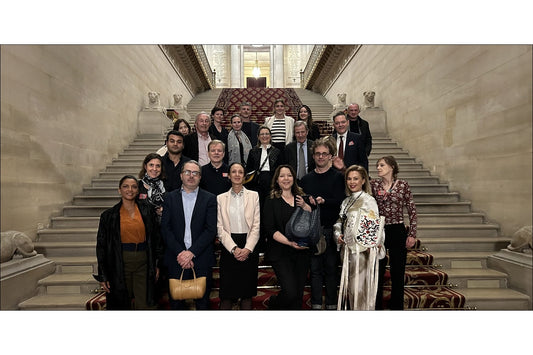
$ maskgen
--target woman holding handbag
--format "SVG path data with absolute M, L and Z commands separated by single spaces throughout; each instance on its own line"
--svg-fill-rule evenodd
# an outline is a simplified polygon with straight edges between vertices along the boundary
M 407 255 L 407 248 L 413 247 L 416 241 L 417 221 L 416 208 L 408 182 L 397 178 L 399 171 L 398 164 L 393 156 L 385 156 L 377 160 L 376 167 L 379 179 L 371 179 L 372 192 L 377 202 L 381 216 L 385 216 L 385 247 L 388 251 L 391 280 L 391 289 L 390 310 L 404 310 L 404 287 L 405 267 Z M 376 301 L 376 309 L 383 309 L 383 288 L 385 268 L 387 263 L 387 258 L 380 260 L 380 275 Z M 409 219 L 409 230 L 408 233 L 404 223 L 404 206 L 407 211 Z
M 379 216 L 377 203 L 370 193 L 370 186 L 367 172 L 363 166 L 353 165 L 345 171 L 345 182 L 347 198 L 342 202 L 340 210 L 340 217 L 334 226 L 334 234 L 338 247 L 342 247 L 341 255 L 342 263 L 341 282 L 337 309 L 348 308 L 354 310 L 374 310 L 378 281 L 379 260 L 385 256 L 383 244 L 384 237 L 383 232 L 383 224 Z
M 244 173 L 244 166 L 239 163 L 232 163 L 229 168 L 229 178 L 232 184 L 231 189 L 217 197 L 217 222 L 218 236 L 222 245 L 220 260 L 220 285 L 219 296 L 221 301 L 219 309 L 226 310 L 232 309 L 233 303 L 240 299 L 240 310 L 252 310 L 252 297 L 257 294 L 257 286 L 259 254 L 255 248 L 259 239 L 260 211 L 258 193 L 247 189 L 243 187 Z
M 273 173 L 279 165 L 283 164 L 282 159 L 281 151 L 277 148 L 271 145 L 271 130 L 265 126 L 261 126 L 258 131 L 258 144 L 249 153 L 246 165 L 246 172 L 255 171 L 256 176 L 253 182 L 247 186 L 259 193 L 260 205 L 263 206 L 264 201 L 270 194 L 271 184 Z
M 286 226 L 296 208 L 300 207 L 309 212 L 311 211 L 311 207 L 303 198 L 304 194 L 302 189 L 297 185 L 294 170 L 290 165 L 281 165 L 275 170 L 270 197 L 266 199 L 263 210 L 263 226 L 267 240 L 266 257 L 272 264 L 281 290 L 277 295 L 269 297 L 269 309 L 282 310 L 302 310 L 304 288 L 310 265 L 311 249 L 299 246 L 297 242 L 289 240 L 285 234 Z

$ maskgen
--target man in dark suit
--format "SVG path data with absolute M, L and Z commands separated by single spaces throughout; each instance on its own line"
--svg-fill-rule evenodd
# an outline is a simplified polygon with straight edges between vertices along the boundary
M 293 167 L 297 174 L 297 179 L 298 181 L 306 174 L 315 168 L 315 163 L 312 154 L 312 147 L 313 141 L 308 139 L 307 138 L 309 130 L 305 121 L 296 121 L 294 124 L 294 133 L 296 140 L 287 145 L 284 150 L 285 162 Z
M 169 278 L 179 278 L 184 269 L 183 279 L 193 279 L 192 267 L 194 269 L 197 277 L 206 276 L 206 291 L 203 297 L 196 300 L 196 309 L 208 309 L 212 278 L 212 268 L 215 264 L 214 242 L 217 232 L 217 205 L 216 196 L 198 187 L 201 177 L 201 168 L 197 161 L 190 160 L 183 165 L 181 176 L 182 182 L 182 188 L 169 193 L 165 198 L 161 223 L 161 233 L 166 246 L 164 261 L 168 269 Z M 185 301 L 177 301 L 170 299 L 171 309 L 184 309 Z
M 348 132 L 349 123 L 344 112 L 337 112 L 333 117 L 333 122 L 335 130 L 332 136 L 336 139 L 337 151 L 337 155 L 333 159 L 333 166 L 340 171 L 345 172 L 346 168 L 354 164 L 362 166 L 368 171 L 368 158 L 365 152 L 361 136 L 349 131 Z
M 185 136 L 183 154 L 193 160 L 197 161 L 202 166 L 209 163 L 208 151 L 207 147 L 211 140 L 216 139 L 209 132 L 211 121 L 209 114 L 203 111 L 196 115 L 195 124 L 195 132 Z
M 242 130 L 247 136 L 250 140 L 252 147 L 256 147 L 258 140 L 258 136 L 257 136 L 260 125 L 255 122 L 251 121 L 250 117 L 252 112 L 252 108 L 251 103 L 247 102 L 242 102 L 239 108 L 239 114 L 242 120 Z
M 349 131 L 354 133 L 360 135 L 362 139 L 362 143 L 367 157 L 369 156 L 372 148 L 372 137 L 370 131 L 368 122 L 363 119 L 359 116 L 360 110 L 359 104 L 353 103 L 348 106 L 347 113 L 347 118 L 349 122 Z

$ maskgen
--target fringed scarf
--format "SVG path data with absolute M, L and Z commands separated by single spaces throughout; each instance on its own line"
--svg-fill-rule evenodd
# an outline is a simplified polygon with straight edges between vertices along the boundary
M 164 200 L 163 196 L 165 192 L 164 184 L 159 177 L 153 178 L 149 177 L 146 173 L 142 180 L 143 183 L 147 189 L 148 201 L 153 205 L 158 207 L 162 205 Z

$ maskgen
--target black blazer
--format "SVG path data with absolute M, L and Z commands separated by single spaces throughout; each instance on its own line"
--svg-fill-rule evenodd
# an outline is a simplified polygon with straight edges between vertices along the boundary
M 124 275 L 124 266 L 122 254 L 122 248 L 120 226 L 120 209 L 122 205 L 122 199 L 121 201 L 101 214 L 98 228 L 96 246 L 96 253 L 98 265 L 98 275 L 93 275 L 96 280 L 100 282 L 110 281 L 111 292 L 106 295 L 109 309 L 129 309 L 130 305 Z M 160 238 L 160 233 L 155 210 L 144 201 L 136 201 L 145 227 L 147 250 L 146 248 L 147 260 L 147 300 L 148 304 L 155 305 L 155 277 L 158 260 L 162 257 L 162 244 Z
M 347 168 L 352 165 L 356 164 L 364 167 L 368 171 L 368 158 L 365 152 L 363 144 L 363 140 L 360 135 L 358 135 L 352 132 L 348 131 L 344 148 L 344 163 Z M 333 132 L 333 137 L 337 140 L 337 132 Z
M 284 163 L 291 165 L 294 169 L 297 174 L 298 170 L 298 162 L 297 158 L 298 152 L 298 142 L 294 141 L 288 144 L 287 144 L 284 150 Z M 312 147 L 313 141 L 307 138 L 307 157 L 308 161 L 306 174 L 307 173 L 315 169 L 315 162 L 313 158 L 312 151 Z
M 261 158 L 261 152 L 262 152 L 261 148 L 256 146 L 250 150 L 246 166 L 246 173 L 255 170 L 259 170 L 262 163 Z M 276 168 L 280 165 L 284 164 L 283 157 L 280 150 L 272 145 L 267 151 L 270 152 L 269 158 L 269 162 L 270 172 L 273 174 Z
M 349 120 L 350 126 L 350 131 L 355 133 L 355 132 L 359 131 L 362 137 L 363 141 L 362 143 L 367 157 L 369 156 L 372 148 L 372 137 L 370 131 L 368 122 L 359 116 L 358 115 L 357 123 L 353 121 Z M 349 119 L 348 115 L 346 119 Z M 355 125 L 358 124 L 358 127 Z
M 198 138 L 198 134 L 199 133 L 195 132 L 184 137 L 184 148 L 182 154 L 193 160 L 198 161 L 199 157 Z M 211 140 L 216 139 L 210 132 L 209 134 Z
M 211 267 L 215 265 L 214 242 L 217 232 L 217 205 L 216 196 L 200 188 L 198 191 L 196 202 L 193 210 L 191 224 L 192 244 L 189 249 L 195 256 L 193 259 L 196 276 L 205 276 L 211 271 Z M 161 224 L 161 234 L 166 245 L 164 260 L 168 270 L 169 278 L 179 278 L 182 270 L 176 258 L 178 254 L 186 249 L 184 242 L 185 226 L 185 221 L 183 205 L 181 193 L 181 189 L 177 189 L 167 194 L 164 203 Z

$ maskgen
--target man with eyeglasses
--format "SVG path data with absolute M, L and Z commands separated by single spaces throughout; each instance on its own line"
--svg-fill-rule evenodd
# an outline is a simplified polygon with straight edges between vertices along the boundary
M 196 308 L 205 310 L 209 308 L 209 295 L 211 290 L 212 276 L 212 268 L 215 264 L 214 243 L 217 232 L 217 203 L 215 195 L 199 188 L 201 177 L 201 166 L 194 160 L 190 160 L 183 165 L 181 174 L 182 184 L 181 189 L 175 190 L 168 194 L 164 203 L 161 225 L 161 233 L 166 245 L 164 261 L 168 269 L 169 278 L 175 278 L 179 279 L 184 269 L 183 280 L 193 278 L 193 267 L 197 277 L 206 276 L 206 290 L 202 298 L 195 300 Z M 178 301 L 170 299 L 170 305 L 172 309 L 185 309 L 186 301 Z
M 311 202 L 320 205 L 320 219 L 326 241 L 326 248 L 320 255 L 317 249 L 311 260 L 311 301 L 312 309 L 317 310 L 322 309 L 323 305 L 322 292 L 325 284 L 325 309 L 334 311 L 337 307 L 337 287 L 339 279 L 338 275 L 339 255 L 333 235 L 333 226 L 338 217 L 341 204 L 345 196 L 343 175 L 332 166 L 332 160 L 336 153 L 335 139 L 329 136 L 313 141 L 312 152 L 315 165 L 315 169 L 302 177 L 300 185 L 306 194 L 311 195 Z

